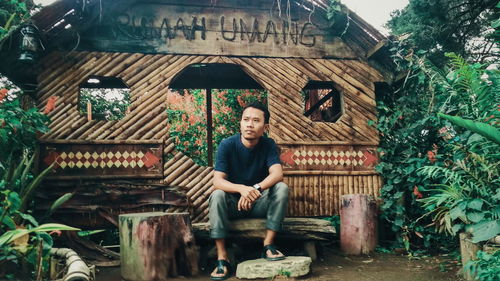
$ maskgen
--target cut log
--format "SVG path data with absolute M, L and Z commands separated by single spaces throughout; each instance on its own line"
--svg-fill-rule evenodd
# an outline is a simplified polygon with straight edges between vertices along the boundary
M 476 256 L 477 252 L 481 249 L 479 245 L 480 244 L 474 243 L 470 240 L 470 234 L 466 233 L 461 233 L 459 234 L 460 244 L 460 252 L 461 256 L 462 266 L 465 266 L 470 260 L 474 260 L 477 259 Z M 464 278 L 467 280 L 476 280 L 474 276 L 468 271 L 464 273 Z
M 340 243 L 342 251 L 346 254 L 356 255 L 363 254 L 368 254 L 375 249 L 377 242 L 377 207 L 373 196 L 366 194 L 349 194 L 342 196 L 341 208 L 340 212 L 341 220 Z
M 121 253 L 121 275 L 124 280 L 133 281 L 147 281 L 151 280 L 160 281 L 166 280 L 170 277 L 174 277 L 179 275 L 186 276 L 196 275 L 198 272 L 198 252 L 196 247 L 188 213 L 174 213 L 151 212 L 147 213 L 124 214 L 119 216 L 120 247 Z
M 334 228 L 329 221 L 320 219 L 308 218 L 285 218 L 283 222 L 283 230 L 278 234 L 280 238 L 285 238 L 303 240 L 332 240 L 336 232 Z M 234 238 L 244 238 L 259 239 L 264 238 L 266 228 L 265 225 L 265 219 L 240 219 L 231 221 L 229 228 L 229 237 Z M 202 239 L 209 239 L 209 223 L 193 223 L 193 229 L 196 237 Z

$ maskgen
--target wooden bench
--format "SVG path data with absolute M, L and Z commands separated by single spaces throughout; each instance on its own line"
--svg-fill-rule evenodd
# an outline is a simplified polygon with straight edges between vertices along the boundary
M 303 241 L 304 251 L 314 260 L 317 258 L 316 247 L 315 245 L 316 241 L 327 241 L 333 239 L 336 233 L 336 231 L 329 221 L 321 219 L 311 218 L 285 218 L 283 224 L 283 228 L 278 235 L 278 238 L 283 239 L 291 239 Z M 229 238 L 263 239 L 266 230 L 265 223 L 265 219 L 240 219 L 231 221 L 229 229 Z M 192 224 L 193 229 L 196 239 L 206 240 L 209 239 L 209 222 L 204 223 L 196 223 Z

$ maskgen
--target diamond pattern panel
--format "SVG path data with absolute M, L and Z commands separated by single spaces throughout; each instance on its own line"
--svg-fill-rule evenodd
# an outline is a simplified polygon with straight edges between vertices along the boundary
M 304 169 L 308 170 L 315 169 L 325 169 L 330 170 L 334 169 L 343 170 L 372 170 L 377 163 L 377 159 L 375 147 L 359 146 L 301 146 L 281 145 L 282 151 L 280 157 L 285 169 Z
M 76 143 L 62 144 L 48 144 L 42 148 L 42 165 L 47 167 L 53 164 L 53 171 L 52 176 L 89 177 L 97 175 L 108 177 L 163 177 L 162 143 L 132 144 L 80 144 Z

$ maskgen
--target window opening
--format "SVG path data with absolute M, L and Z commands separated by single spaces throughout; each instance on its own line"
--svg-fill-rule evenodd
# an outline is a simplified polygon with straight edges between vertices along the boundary
M 119 78 L 113 77 L 91 76 L 80 85 L 79 94 L 79 112 L 84 115 L 86 115 L 88 120 L 105 120 L 109 121 L 122 119 L 125 115 L 130 105 L 130 88 Z
M 302 91 L 305 105 L 304 115 L 313 121 L 322 122 L 335 122 L 343 115 L 343 108 L 342 95 L 334 86 L 333 82 L 317 81 L 310 81 L 304 88 Z

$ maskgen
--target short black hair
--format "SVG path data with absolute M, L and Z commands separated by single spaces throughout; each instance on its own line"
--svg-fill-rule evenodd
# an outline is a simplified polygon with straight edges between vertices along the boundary
M 263 104 L 260 102 L 256 101 L 249 104 L 244 107 L 242 112 L 243 112 L 248 108 L 254 108 L 260 110 L 264 112 L 264 118 L 265 124 L 268 124 L 269 122 L 270 117 L 270 113 L 267 107 Z

